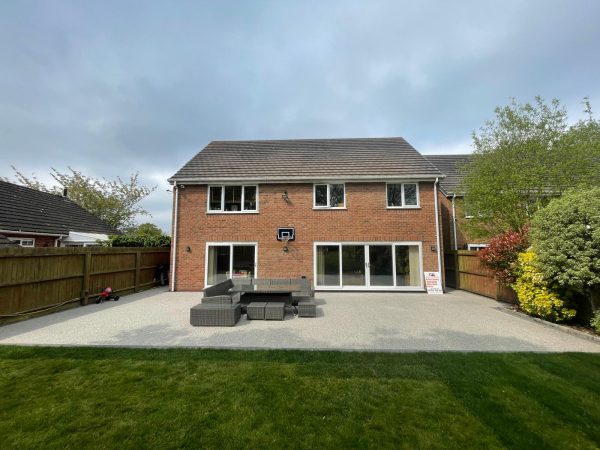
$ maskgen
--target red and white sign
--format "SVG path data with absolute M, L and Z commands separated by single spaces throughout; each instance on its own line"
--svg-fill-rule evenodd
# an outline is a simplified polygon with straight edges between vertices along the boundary
M 428 294 L 443 294 L 443 289 L 442 289 L 440 273 L 438 272 L 425 272 L 425 283 Z

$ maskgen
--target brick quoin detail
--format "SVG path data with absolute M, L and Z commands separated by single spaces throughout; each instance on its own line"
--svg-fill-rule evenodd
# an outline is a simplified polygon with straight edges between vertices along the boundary
M 205 287 L 205 260 L 206 242 L 258 242 L 257 275 L 264 278 L 295 277 L 305 276 L 313 280 L 313 250 L 315 241 L 371 242 L 384 241 L 422 241 L 423 267 L 424 271 L 438 271 L 437 253 L 430 248 L 437 245 L 434 205 L 433 182 L 420 182 L 420 209 L 386 209 L 386 183 L 362 183 L 346 182 L 346 210 L 313 210 L 313 184 L 263 184 L 259 186 L 259 212 L 255 214 L 207 214 L 207 185 L 194 185 L 186 184 L 184 189 L 179 189 L 176 264 L 176 291 L 199 291 Z M 284 252 L 282 243 L 276 240 L 277 227 L 295 227 L 296 239 L 288 244 L 289 252 Z M 282 199 L 283 191 L 288 191 L 289 203 Z M 188 246 L 192 252 L 185 251 Z M 443 249 L 443 238 L 440 243 Z

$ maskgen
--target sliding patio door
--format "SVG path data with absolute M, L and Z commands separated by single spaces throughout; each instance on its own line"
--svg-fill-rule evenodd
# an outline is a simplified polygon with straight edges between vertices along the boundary
M 370 286 L 394 286 L 393 267 L 393 245 L 368 245 L 369 253 L 369 276 Z
M 213 244 L 207 244 L 206 265 L 206 285 L 209 286 L 216 284 L 230 278 L 251 278 L 256 277 L 256 244 L 250 243 L 236 244 L 238 243 L 215 243 Z
M 315 278 L 317 287 L 345 289 L 397 289 L 415 290 L 423 288 L 421 257 L 421 247 L 419 243 L 409 243 L 395 242 L 392 243 L 316 243 L 315 248 Z
M 342 245 L 342 257 L 341 261 L 342 273 L 342 286 L 366 286 L 366 270 L 365 247 L 362 245 Z
M 316 261 L 317 269 L 316 286 L 336 286 L 340 284 L 340 254 L 338 245 L 333 245 L 331 246 L 326 245 L 317 247 Z

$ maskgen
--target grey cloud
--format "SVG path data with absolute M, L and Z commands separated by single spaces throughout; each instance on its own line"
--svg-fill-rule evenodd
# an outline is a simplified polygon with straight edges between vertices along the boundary
M 574 114 L 580 113 L 582 96 L 600 97 L 598 48 L 600 4 L 592 0 L 573 2 L 547 1 L 487 3 L 476 1 L 456 2 L 336 1 L 176 2 L 90 2 L 58 1 L 0 2 L 0 175 L 10 175 L 10 163 L 30 173 L 71 165 L 96 176 L 124 176 L 139 169 L 143 181 L 155 186 L 159 177 L 172 174 L 210 140 L 401 135 L 423 151 L 468 151 L 469 133 L 492 116 L 493 108 L 514 96 L 523 101 L 538 95 L 561 98 Z M 145 205 L 164 229 L 170 229 L 170 199 L 164 179 Z

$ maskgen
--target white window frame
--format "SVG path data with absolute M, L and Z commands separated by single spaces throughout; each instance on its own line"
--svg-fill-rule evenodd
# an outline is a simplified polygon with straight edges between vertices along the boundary
M 420 209 L 420 187 L 419 182 L 390 182 L 386 184 L 385 188 L 386 196 L 386 209 Z M 388 185 L 401 185 L 401 192 L 402 206 L 389 206 L 388 189 Z M 416 189 L 417 205 L 406 205 L 404 191 L 404 186 L 409 184 L 416 185 Z
M 423 261 L 424 257 L 423 250 L 423 243 L 419 241 L 352 241 L 335 241 L 331 242 L 323 241 L 313 242 L 313 286 L 315 290 L 321 290 L 325 291 L 329 290 L 366 291 L 416 291 L 421 292 L 425 291 Z M 392 261 L 393 265 L 392 269 L 393 273 L 393 286 L 370 286 L 370 277 L 365 270 L 366 280 L 366 286 L 343 286 L 341 273 L 342 269 L 342 253 L 341 249 L 343 245 L 351 245 L 366 246 L 365 251 L 365 262 L 367 266 L 370 264 L 369 257 L 369 246 L 391 245 L 393 257 Z M 419 268 L 420 286 L 396 286 L 396 246 L 412 246 L 410 245 L 419 247 Z M 339 285 L 335 286 L 317 286 L 317 246 L 339 246 L 339 257 L 340 279 Z
M 206 209 L 208 214 L 254 214 L 259 212 L 259 185 L 249 184 L 225 184 L 221 185 L 207 185 L 207 205 Z M 224 211 L 225 201 L 225 187 L 231 187 L 234 186 L 242 186 L 241 205 L 241 211 Z M 245 198 L 245 187 L 256 187 L 256 209 L 252 210 L 244 210 Z M 214 188 L 221 187 L 221 210 L 210 210 L 210 191 L 214 186 Z
M 233 246 L 253 246 L 255 250 L 254 267 L 253 278 L 258 278 L 258 242 L 206 242 L 205 249 L 205 271 L 204 269 L 205 276 L 204 280 L 205 284 L 205 288 L 213 285 L 207 284 L 208 276 L 208 266 L 209 246 L 229 246 L 230 250 L 229 273 L 232 274 L 233 264 Z
M 322 182 L 318 183 L 313 183 L 313 209 L 334 209 L 341 210 L 346 209 L 346 187 L 345 189 L 346 183 L 344 182 Z M 339 206 L 335 207 L 330 206 L 331 199 L 330 196 L 330 185 L 343 185 L 343 200 L 344 198 L 343 206 Z M 327 187 L 327 206 L 320 206 L 316 205 L 316 186 L 323 186 L 326 185 Z
M 8 237 L 8 239 L 12 241 L 17 243 L 20 246 L 24 248 L 34 248 L 35 246 L 35 238 L 16 238 Z M 25 240 L 28 241 L 32 241 L 32 245 L 23 245 L 21 242 Z
M 480 244 L 474 243 L 476 244 L 470 243 L 472 244 L 467 244 L 467 249 L 470 251 L 478 251 L 488 247 L 488 244 L 484 244 L 478 243 Z

